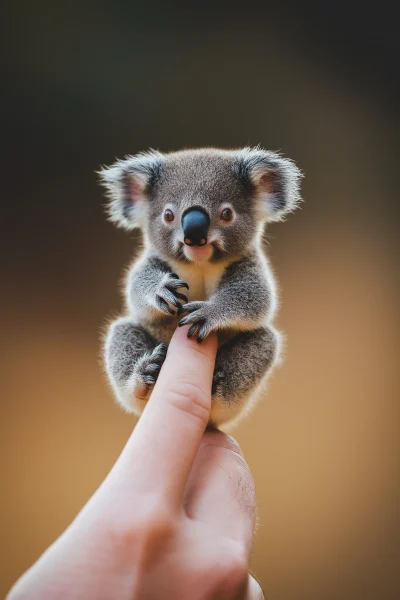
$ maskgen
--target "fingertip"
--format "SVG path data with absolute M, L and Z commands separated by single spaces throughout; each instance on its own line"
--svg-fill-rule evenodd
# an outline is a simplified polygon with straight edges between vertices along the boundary
M 215 359 L 218 343 L 217 335 L 216 332 L 211 332 L 199 345 L 193 337 L 188 337 L 190 325 L 181 324 L 179 323 L 177 328 L 174 333 L 169 346 L 171 353 L 178 352 L 183 358 L 186 352 L 194 353 L 199 351 L 203 354 L 208 356 L 212 359 Z

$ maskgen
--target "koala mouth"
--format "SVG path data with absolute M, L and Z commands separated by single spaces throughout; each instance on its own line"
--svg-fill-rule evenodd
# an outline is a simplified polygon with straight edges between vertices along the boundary
M 183 246 L 183 253 L 185 258 L 191 262 L 199 262 L 206 261 L 210 260 L 213 254 L 214 250 L 213 246 L 211 244 L 207 244 L 203 246 Z
M 190 247 L 181 242 L 178 243 L 178 247 L 174 254 L 175 261 L 176 260 L 182 261 L 188 263 L 197 263 L 204 262 L 217 263 L 227 258 L 228 254 L 223 245 L 219 240 L 213 240 L 204 246 L 198 247 Z

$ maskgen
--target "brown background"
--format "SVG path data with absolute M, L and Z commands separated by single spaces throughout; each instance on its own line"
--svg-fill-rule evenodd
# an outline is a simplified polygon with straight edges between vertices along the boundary
M 286 362 L 271 381 L 268 397 L 236 432 L 256 479 L 260 521 L 252 562 L 270 600 L 393 600 L 400 597 L 398 508 L 399 500 L 398 270 L 396 265 L 398 216 L 398 80 L 398 35 L 396 21 L 383 4 L 371 13 L 348 2 L 317 8 L 305 1 L 300 9 L 233 3 L 212 12 L 207 6 L 147 3 L 54 3 L 41 1 L 33 3 L 12 2 L 4 21 L 4 105 L 1 213 L 1 407 L 0 594 L 4 594 L 12 583 L 64 529 L 104 477 L 123 446 L 135 422 L 114 405 L 98 362 L 100 328 L 121 306 L 117 282 L 134 249 L 136 240 L 106 223 L 94 172 L 101 164 L 151 146 L 164 150 L 203 145 L 239 146 L 249 143 L 282 150 L 296 161 L 306 174 L 303 209 L 269 230 L 270 254 L 281 286 L 282 300 L 279 324 L 287 336 Z

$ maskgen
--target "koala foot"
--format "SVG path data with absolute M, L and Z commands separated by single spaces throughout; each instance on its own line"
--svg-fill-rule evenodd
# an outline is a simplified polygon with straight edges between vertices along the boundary
M 188 284 L 178 278 L 180 277 L 175 273 L 166 273 L 162 279 L 158 288 L 156 296 L 156 304 L 158 309 L 165 313 L 173 315 L 182 313 L 182 304 L 178 300 L 185 302 L 188 302 L 188 298 L 183 294 L 176 291 L 180 288 L 184 287 L 189 289 Z
M 137 398 L 144 399 L 148 394 L 150 390 L 154 387 L 160 371 L 165 359 L 167 351 L 167 344 L 159 344 L 149 353 L 147 353 L 137 362 L 134 373 L 136 385 L 135 394 Z

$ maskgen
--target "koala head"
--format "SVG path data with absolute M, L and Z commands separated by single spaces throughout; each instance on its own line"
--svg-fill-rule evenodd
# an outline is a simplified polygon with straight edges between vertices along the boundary
M 229 257 L 245 255 L 254 243 L 265 222 L 281 220 L 287 213 L 294 210 L 300 200 L 299 189 L 301 173 L 292 161 L 260 148 L 234 150 L 206 149 L 186 150 L 165 154 L 155 151 L 151 151 L 128 157 L 99 172 L 101 182 L 107 190 L 109 219 L 125 229 L 141 228 L 148 243 L 158 251 L 163 257 L 188 262 L 210 261 L 215 262 Z

